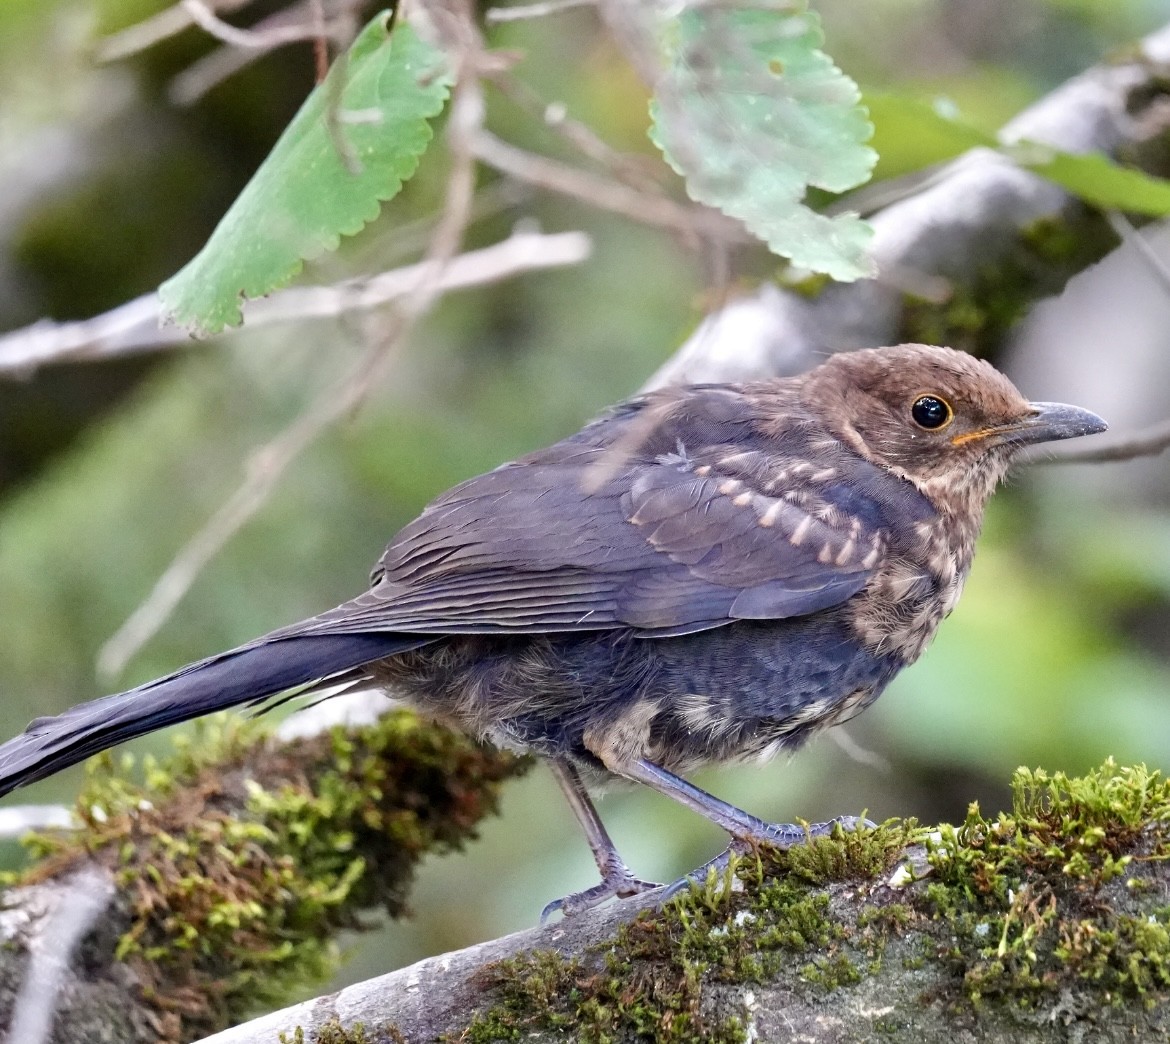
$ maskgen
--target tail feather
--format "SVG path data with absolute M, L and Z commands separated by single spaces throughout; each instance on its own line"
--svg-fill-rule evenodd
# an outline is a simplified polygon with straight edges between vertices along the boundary
M 264 699 L 299 685 L 346 673 L 373 661 L 421 646 L 434 639 L 396 634 L 363 633 L 359 634 L 294 636 L 264 640 L 191 664 L 168 676 L 127 691 L 81 704 L 59 715 L 34 720 L 25 732 L 0 746 L 0 795 L 52 774 L 124 741 L 223 709 Z

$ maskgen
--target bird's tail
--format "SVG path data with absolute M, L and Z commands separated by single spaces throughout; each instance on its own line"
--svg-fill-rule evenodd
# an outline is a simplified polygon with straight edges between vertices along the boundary
M 39 718 L 30 724 L 25 732 L 0 746 L 0 795 L 50 775 L 124 741 L 220 710 L 264 699 L 294 687 L 340 674 L 384 657 L 426 644 L 429 639 L 399 634 L 365 634 L 305 635 L 265 639 L 187 666 L 170 675 L 125 692 L 89 701 L 54 717 Z

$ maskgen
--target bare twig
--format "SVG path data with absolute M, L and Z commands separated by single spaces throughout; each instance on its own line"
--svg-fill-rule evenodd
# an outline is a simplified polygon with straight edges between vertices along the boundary
M 743 242 L 750 238 L 737 223 L 714 211 L 678 203 L 665 196 L 650 194 L 511 145 L 485 131 L 475 137 L 474 148 L 476 157 L 501 172 L 540 187 L 581 200 L 596 207 L 614 212 L 642 223 L 670 229 L 688 236 L 699 235 L 731 242 Z
M 20 805 L 0 809 L 0 840 L 7 840 L 19 838 L 33 831 L 70 829 L 78 826 L 70 809 L 60 805 Z
M 96 57 L 99 62 L 111 62 L 123 59 L 148 49 L 196 24 L 193 15 L 180 2 L 101 40 L 96 49 Z M 252 0 L 219 0 L 210 6 L 217 11 L 234 10 L 247 5 Z
M 547 0 L 547 2 L 536 3 L 506 7 L 497 6 L 488 9 L 484 18 L 488 24 L 494 24 L 549 16 L 579 7 L 595 5 L 596 0 Z
M 214 87 L 276 48 L 275 42 L 271 47 L 243 49 L 227 45 L 216 49 L 194 62 L 170 81 L 167 92 L 170 102 L 182 106 L 193 104 Z M 252 26 L 252 31 L 266 37 L 269 32 L 303 24 L 310 15 L 309 0 L 302 0 L 279 10 Z M 344 38 L 344 32 L 338 32 L 339 38 Z
M 324 0 L 310 0 L 309 6 L 312 17 L 312 23 L 315 31 L 314 44 L 314 55 L 316 80 L 318 84 L 324 81 L 329 69 L 329 52 L 327 30 L 327 24 L 324 7 Z
M 29 963 L 18 995 L 15 1001 L 6 1039 L 14 1044 L 42 1044 L 50 1038 L 60 990 L 75 949 L 106 909 L 115 894 L 115 885 L 109 873 L 91 865 L 76 874 L 41 928 L 29 945 Z
M 1055 464 L 1120 462 L 1160 454 L 1170 447 L 1170 421 L 1163 421 L 1131 435 L 1114 437 L 1106 436 L 1091 441 L 1083 447 L 1072 446 L 1053 451 L 1028 462 Z
M 442 292 L 487 285 L 528 272 L 580 263 L 588 257 L 592 244 L 583 232 L 568 232 L 550 235 L 520 230 L 502 242 L 455 257 L 442 270 L 432 261 L 425 261 L 377 275 L 329 286 L 292 288 L 244 305 L 246 330 L 272 324 L 330 318 L 375 309 L 408 296 L 422 280 L 433 280 Z M 160 308 L 156 294 L 150 293 L 91 319 L 60 323 L 42 321 L 0 337 L 0 376 L 27 378 L 42 366 L 65 362 L 96 361 L 127 354 L 194 345 L 187 333 L 177 327 L 158 328 Z
M 210 35 L 224 43 L 241 49 L 266 51 L 289 43 L 315 39 L 317 35 L 317 28 L 312 22 L 265 29 L 241 29 L 219 18 L 203 0 L 180 0 L 182 7 L 190 16 L 193 22 Z
M 1128 217 L 1120 212 L 1111 210 L 1106 212 L 1107 220 L 1122 241 L 1132 246 L 1148 265 L 1152 272 L 1166 290 L 1170 290 L 1170 266 L 1167 265 L 1166 260 L 1155 251 L 1146 237 L 1136 229 Z
M 662 195 L 662 186 L 651 171 L 659 169 L 659 165 L 653 168 L 641 157 L 626 155 L 613 148 L 586 124 L 569 116 L 566 107 L 558 102 L 546 103 L 526 84 L 511 74 L 511 70 L 501 69 L 485 75 L 508 99 L 555 132 L 587 158 L 602 165 L 617 178 L 636 190 Z

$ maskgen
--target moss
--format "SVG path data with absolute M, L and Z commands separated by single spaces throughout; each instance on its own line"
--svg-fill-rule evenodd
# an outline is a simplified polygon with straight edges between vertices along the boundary
M 874 828 L 860 823 L 856 829 L 847 829 L 836 823 L 829 835 L 816 837 L 809 836 L 806 843 L 785 849 L 776 849 L 769 852 L 769 869 L 772 873 L 793 875 L 812 884 L 871 879 L 893 866 L 918 830 L 915 820 L 891 820 Z
M 910 843 L 926 839 L 913 823 L 889 823 L 872 830 L 842 831 L 784 851 L 762 850 L 736 860 L 721 878 L 713 875 L 658 910 L 648 911 L 585 954 L 569 958 L 550 952 L 522 955 L 485 970 L 482 984 L 491 1005 L 454 1039 L 482 1043 L 540 1036 L 595 1042 L 625 1040 L 672 1042 L 744 1040 L 749 1031 L 742 998 L 758 983 L 817 1006 L 826 992 L 853 988 L 872 976 L 886 976 L 873 986 L 896 1007 L 871 1028 L 879 1034 L 896 1035 L 915 1022 L 924 1006 L 1031 1027 L 1037 1020 L 1101 1018 L 1102 1007 L 1140 1037 L 1142 1011 L 1170 998 L 1170 905 L 1143 874 L 1153 861 L 1170 860 L 1170 785 L 1156 773 L 1106 764 L 1081 779 L 1022 769 L 1014 775 L 1012 812 L 988 820 L 974 807 L 961 827 L 942 827 L 925 848 L 929 876 L 899 891 L 887 886 L 888 869 Z
M 969 1002 L 997 1000 L 1032 1008 L 1091 986 L 1099 1003 L 1122 1004 L 1138 1001 L 1150 1006 L 1170 998 L 1170 908 L 1138 909 L 1137 900 L 1145 891 L 1139 872 L 1149 861 L 1170 859 L 1170 782 L 1143 767 L 1119 768 L 1111 760 L 1082 778 L 1022 769 L 1014 775 L 1012 812 L 989 820 L 973 805 L 961 827 L 944 827 L 928 851 L 937 881 L 925 890 L 924 907 L 946 924 L 952 943 L 938 955 L 953 969 Z
M 633 1039 L 678 1044 L 743 1041 L 746 1033 L 742 1017 L 708 1004 L 710 987 L 764 983 L 797 966 L 796 956 L 812 956 L 798 974 L 806 985 L 822 991 L 856 983 L 879 966 L 881 946 L 874 941 L 911 915 L 892 912 L 859 928 L 834 915 L 825 882 L 851 882 L 864 888 L 896 859 L 914 829 L 912 824 L 892 823 L 855 832 L 836 829 L 830 836 L 785 850 L 765 849 L 733 860 L 721 876 L 713 873 L 657 910 L 647 911 L 582 957 L 566 958 L 552 951 L 524 954 L 485 969 L 481 985 L 497 999 L 461 1034 L 450 1039 L 475 1043 L 519 1039 L 539 1031 L 587 1042 Z
M 364 1025 L 360 1022 L 347 1029 L 336 1016 L 332 1016 L 317 1032 L 307 1036 L 303 1028 L 298 1026 L 291 1037 L 283 1032 L 279 1034 L 279 1044 L 379 1044 L 383 1041 L 393 1044 L 405 1044 L 405 1039 L 402 1033 L 392 1024 L 386 1026 L 373 1037 L 368 1034 Z
M 1116 235 L 1102 218 L 1082 207 L 1077 210 L 1075 220 L 1065 216 L 1042 218 L 1020 229 L 1012 250 L 996 251 L 996 260 L 955 281 L 948 299 L 942 303 L 907 294 L 904 300 L 900 334 L 903 340 L 948 345 L 980 355 L 992 354 L 1006 334 L 1038 299 L 1058 292 L 1070 277 L 1101 258 L 1117 244 Z
M 861 981 L 863 975 L 855 963 L 842 953 L 831 957 L 819 957 L 802 968 L 801 975 L 806 981 L 816 984 L 829 992 L 845 985 L 852 985 Z
M 471 836 L 479 819 L 495 809 L 498 784 L 524 767 L 516 758 L 485 751 L 465 739 L 399 711 L 365 727 L 282 743 L 239 724 L 205 726 L 165 764 L 146 762 L 144 783 L 135 782 L 129 761 L 100 760 L 77 802 L 84 831 L 38 837 L 32 844 L 41 861 L 23 877 L 29 883 L 66 872 L 87 858 L 111 868 L 128 903 L 129 928 L 118 943 L 116 956 L 134 969 L 145 1003 L 157 1011 L 163 1041 L 199 1038 L 287 998 L 296 988 L 325 979 L 336 967 L 335 932 L 362 928 L 361 911 L 378 907 L 401 914 L 415 865 L 424 852 L 454 849 Z

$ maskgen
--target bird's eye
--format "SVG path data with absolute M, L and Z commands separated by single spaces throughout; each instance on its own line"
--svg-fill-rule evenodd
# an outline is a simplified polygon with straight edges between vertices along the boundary
M 918 398 L 913 404 L 911 411 L 911 415 L 916 424 L 925 429 L 936 430 L 946 426 L 953 418 L 953 411 L 950 405 L 944 399 L 931 395 L 925 395 Z

